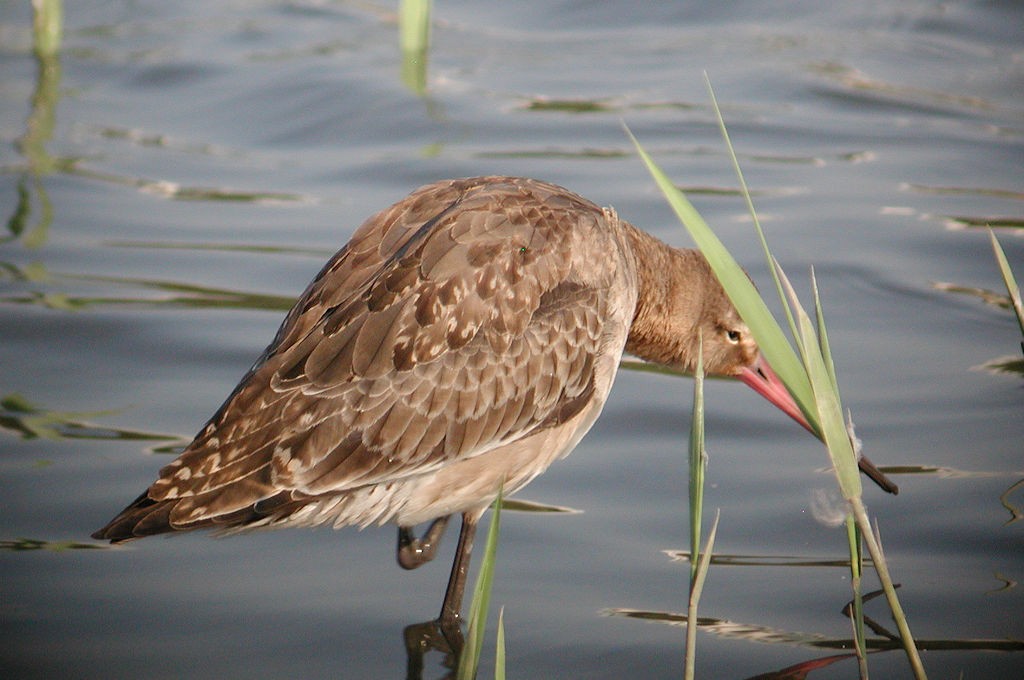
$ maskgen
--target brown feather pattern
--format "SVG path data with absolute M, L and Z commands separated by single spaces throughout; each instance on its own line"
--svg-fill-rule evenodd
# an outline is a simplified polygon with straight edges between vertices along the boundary
M 446 514 L 487 506 L 503 479 L 508 493 L 520 487 L 575 445 L 601 411 L 628 336 L 632 352 L 681 367 L 691 359 L 685 342 L 704 321 L 700 298 L 718 283 L 668 282 L 667 272 L 695 256 L 669 248 L 592 203 L 557 186 L 524 178 L 484 177 L 430 184 L 364 222 L 303 293 L 258 361 L 182 455 L 164 469 L 149 489 L 95 536 L 115 540 L 208 526 L 231 530 L 287 524 L 364 524 L 391 521 L 409 525 Z M 753 358 L 722 353 L 709 367 L 723 373 Z M 652 290 L 663 297 L 637 306 Z M 666 326 L 656 326 L 663 316 L 681 317 Z

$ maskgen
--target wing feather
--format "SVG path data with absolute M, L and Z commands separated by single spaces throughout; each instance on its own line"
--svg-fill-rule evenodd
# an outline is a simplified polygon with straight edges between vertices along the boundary
M 565 421 L 586 407 L 595 396 L 594 360 L 602 350 L 602 320 L 608 312 L 609 289 L 616 277 L 615 240 L 600 208 L 553 186 L 527 180 L 489 178 L 430 185 L 367 221 L 306 290 L 259 361 L 183 455 L 164 469 L 147 494 L 155 501 L 179 499 L 166 520 L 181 527 L 209 521 L 252 523 L 264 512 L 296 512 L 307 499 L 426 473 L 454 460 L 471 457 Z M 152 512 L 146 522 L 160 522 L 160 513 Z

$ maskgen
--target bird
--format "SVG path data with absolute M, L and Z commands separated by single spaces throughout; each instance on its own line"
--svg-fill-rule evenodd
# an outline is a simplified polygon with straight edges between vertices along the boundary
M 195 438 L 143 493 L 92 536 L 116 543 L 158 534 L 211 528 L 225 534 L 288 526 L 398 524 L 397 561 L 408 570 L 432 560 L 450 517 L 461 515 L 461 533 L 438 622 L 444 630 L 459 629 L 463 594 L 477 521 L 500 493 L 511 495 L 572 450 L 595 422 L 607 399 L 624 352 L 672 369 L 693 372 L 700 347 L 705 373 L 738 378 L 813 432 L 804 415 L 761 355 L 756 343 L 700 251 L 671 247 L 604 208 L 558 185 L 528 178 L 485 176 L 430 183 L 366 220 L 315 277 L 286 316 L 275 337 Z M 419 537 L 415 527 L 430 523 Z

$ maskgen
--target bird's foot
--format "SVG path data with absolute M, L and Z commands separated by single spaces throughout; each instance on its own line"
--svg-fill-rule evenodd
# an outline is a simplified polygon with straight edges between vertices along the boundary
M 422 537 L 417 538 L 410 527 L 398 527 L 397 561 L 401 567 L 408 570 L 414 569 L 433 559 L 450 516 L 446 516 L 437 519 L 432 522 Z
M 453 671 L 445 678 L 454 678 L 454 672 L 457 667 L 464 643 L 464 638 L 459 621 L 437 619 L 407 626 L 403 632 L 407 656 L 407 680 L 420 680 L 423 675 L 425 656 L 433 650 L 445 655 L 441 665 Z

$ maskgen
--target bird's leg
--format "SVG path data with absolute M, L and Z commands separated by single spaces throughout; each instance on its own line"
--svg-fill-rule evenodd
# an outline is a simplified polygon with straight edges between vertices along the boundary
M 483 511 L 470 511 L 462 514 L 462 525 L 453 565 L 440 615 L 436 620 L 408 626 L 403 630 L 407 654 L 407 679 L 422 677 L 424 653 L 437 649 L 446 655 L 446 665 L 455 668 L 464 645 L 464 638 L 461 628 L 461 607 L 476 525 Z M 409 528 L 399 527 L 399 563 L 406 566 L 403 560 L 403 546 L 410 547 L 416 543 Z M 433 521 L 426 534 L 436 545 L 436 541 L 450 516 Z M 411 568 L 428 560 L 424 559 L 407 568 Z
M 477 522 L 482 514 L 482 509 L 462 513 L 462 523 L 455 558 L 438 621 L 439 626 L 453 647 L 461 648 L 462 638 L 460 626 L 462 602 Z
M 408 626 L 402 631 L 407 655 L 407 669 L 406 680 L 423 680 L 424 663 L 426 655 L 433 651 L 438 651 L 443 655 L 442 666 L 449 669 L 454 669 L 458 663 L 457 652 L 453 652 L 451 644 L 441 630 L 437 621 L 433 620 Z M 443 677 L 449 680 L 455 677 L 454 672 Z
M 422 537 L 416 538 L 411 527 L 398 527 L 397 560 L 402 568 L 409 570 L 414 569 L 433 559 L 447 523 L 451 516 L 449 515 L 437 519 L 432 522 Z

